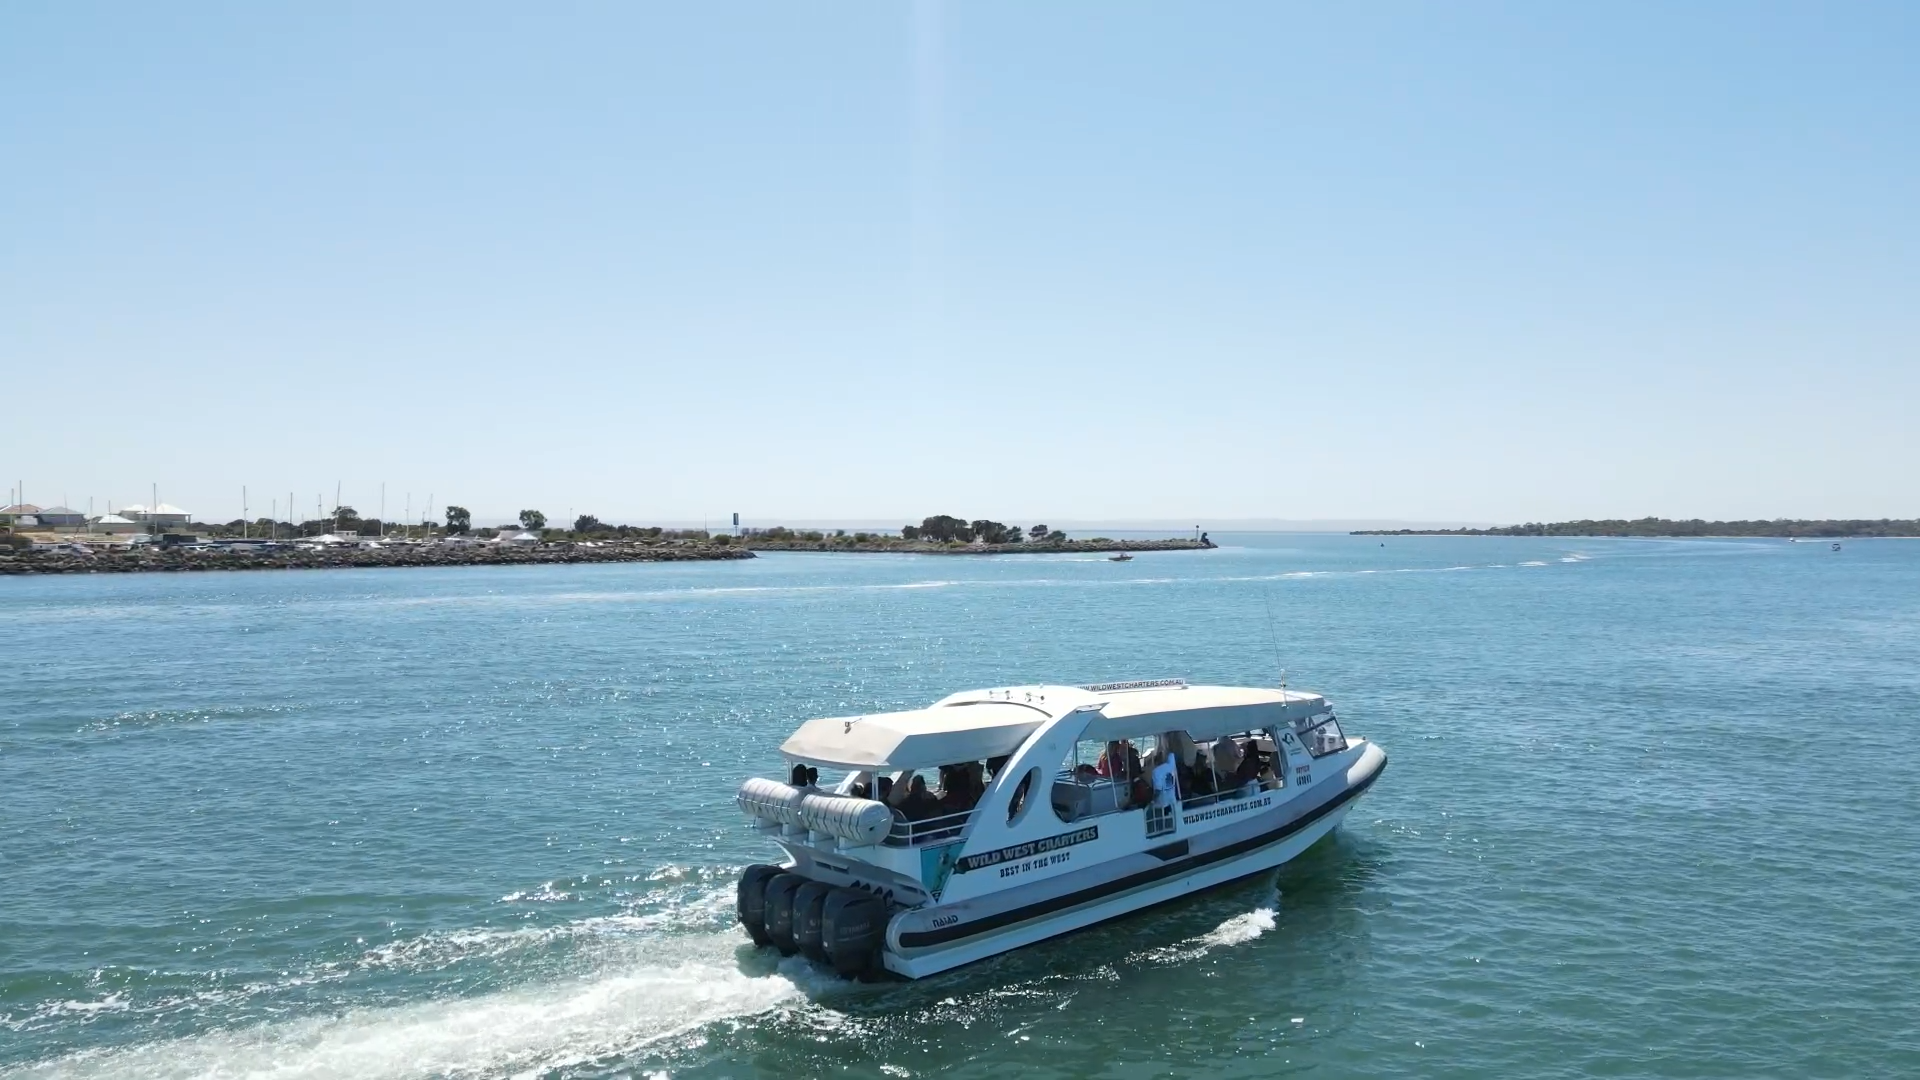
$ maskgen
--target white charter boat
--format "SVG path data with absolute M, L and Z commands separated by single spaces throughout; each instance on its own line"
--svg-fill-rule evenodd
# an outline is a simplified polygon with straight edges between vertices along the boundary
M 787 854 L 783 864 L 749 866 L 737 886 L 737 916 L 755 943 L 805 955 L 850 977 L 929 975 L 1281 865 L 1333 830 L 1385 767 L 1386 755 L 1376 744 L 1344 734 L 1326 698 L 1298 691 L 1199 685 L 1162 678 L 1076 687 L 1048 685 L 958 692 L 922 710 L 807 721 L 780 748 L 792 768 L 788 780 L 748 779 L 736 795 L 739 808 Z M 842 773 L 823 785 L 820 769 Z

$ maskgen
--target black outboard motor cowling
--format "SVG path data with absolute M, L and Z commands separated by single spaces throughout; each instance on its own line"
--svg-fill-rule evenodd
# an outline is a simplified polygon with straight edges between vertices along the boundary
M 773 876 L 765 888 L 765 927 L 773 945 L 784 955 L 792 955 L 798 950 L 793 934 L 793 895 L 808 879 L 792 873 L 783 872 Z
M 823 908 L 821 933 L 823 948 L 836 972 L 847 978 L 881 971 L 880 955 L 888 920 L 887 906 L 881 898 L 858 890 L 842 888 L 831 891 Z
M 765 924 L 765 888 L 771 878 L 782 872 L 780 867 L 766 864 L 755 864 L 746 868 L 737 884 L 736 897 L 736 912 L 739 920 L 757 947 L 764 947 L 773 943 Z
M 795 890 L 793 902 L 793 935 L 800 953 L 812 961 L 823 963 L 828 961 L 823 942 L 823 925 L 824 905 L 833 887 L 817 881 L 808 881 Z

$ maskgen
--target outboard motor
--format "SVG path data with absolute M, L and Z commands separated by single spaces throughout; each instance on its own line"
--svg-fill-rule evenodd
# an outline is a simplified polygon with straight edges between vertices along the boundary
M 824 963 L 828 961 L 823 942 L 823 925 L 824 905 L 833 887 L 817 881 L 807 881 L 795 891 L 793 901 L 793 936 L 801 954 L 813 961 Z
M 793 935 L 793 900 L 795 891 L 808 880 L 793 873 L 782 872 L 774 876 L 768 883 L 765 890 L 765 929 L 772 943 L 782 954 L 791 955 L 798 950 Z
M 782 872 L 780 867 L 764 864 L 756 864 L 748 867 L 742 874 L 736 888 L 736 910 L 739 920 L 757 947 L 764 947 L 773 943 L 765 924 L 765 890 L 768 883 L 774 876 Z
M 886 905 L 882 898 L 857 890 L 838 887 L 828 895 L 823 909 L 822 924 L 822 944 L 829 960 L 837 972 L 845 977 L 856 977 L 880 970 L 879 958 L 888 918 Z

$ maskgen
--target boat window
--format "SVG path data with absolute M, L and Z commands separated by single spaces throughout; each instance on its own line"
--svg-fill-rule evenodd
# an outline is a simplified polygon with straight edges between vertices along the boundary
M 1051 801 L 1056 815 L 1068 823 L 1086 818 L 1138 808 L 1150 798 L 1145 767 L 1140 747 L 1154 748 L 1155 740 L 1149 736 L 1137 739 L 1111 741 L 1081 740 L 1066 760 L 1056 778 Z
M 1348 749 L 1348 744 L 1333 713 L 1328 712 L 1294 720 L 1294 733 L 1315 759 Z
M 1008 813 L 1008 821 L 1010 825 L 1023 818 L 1029 794 L 1039 779 L 1040 769 L 1036 767 L 1031 769 L 1023 776 L 1014 790 L 1009 802 Z
M 979 760 L 939 766 L 930 780 L 926 772 L 909 770 L 894 776 L 885 801 L 894 811 L 894 826 L 885 843 L 896 846 L 908 846 L 954 839 L 964 832 L 985 789 L 985 764 Z
M 1264 730 L 1251 730 L 1221 737 L 1197 748 L 1193 770 L 1184 776 L 1181 789 L 1183 808 L 1192 809 L 1223 800 L 1240 798 L 1285 786 L 1285 758 L 1272 735 Z

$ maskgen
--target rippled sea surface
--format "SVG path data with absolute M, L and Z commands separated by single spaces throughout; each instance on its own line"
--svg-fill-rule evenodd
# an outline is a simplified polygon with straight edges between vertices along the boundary
M 94 576 L 0 581 L 0 1076 L 96 1077 L 1135 1076 L 1920 1076 L 1920 542 L 1640 541 L 1271 535 L 1227 536 L 1220 551 L 1102 558 L 770 555 L 748 563 Z M 751 949 L 731 921 L 733 875 L 771 854 L 730 804 L 741 777 L 779 772 L 774 746 L 801 718 L 918 706 L 957 688 L 1158 676 L 1273 685 L 1284 666 L 1290 686 L 1326 692 L 1350 729 L 1381 742 L 1393 764 L 1339 832 L 1286 869 L 919 983 L 852 986 Z

